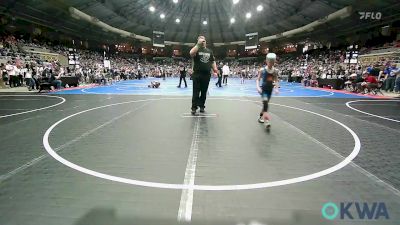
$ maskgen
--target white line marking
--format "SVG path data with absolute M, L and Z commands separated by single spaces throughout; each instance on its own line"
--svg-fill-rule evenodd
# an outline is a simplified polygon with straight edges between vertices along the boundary
M 45 154 L 34 159 L 19 167 L 7 173 L 0 176 L 0 183 L 8 179 L 14 175 L 37 163 L 48 156 L 49 155 Z
M 392 192 L 396 195 L 400 197 L 400 191 L 391 185 L 387 183 L 368 171 L 364 169 L 360 166 L 357 164 L 351 161 L 350 165 L 363 174 L 375 182 L 383 186 Z M 286 124 L 293 129 L 297 131 L 309 139 L 313 142 L 319 145 L 330 152 L 331 153 L 339 158 L 339 159 L 343 160 L 346 158 L 339 153 L 323 143 L 314 138 L 307 133 L 278 116 L 278 115 L 274 114 L 275 117 L 280 118 L 280 120 Z
M 207 114 L 200 114 L 202 113 L 194 115 L 193 115 L 190 113 L 184 113 L 180 116 L 183 118 L 215 118 L 219 116 L 216 114 L 211 114 L 205 113 Z
M 350 155 L 338 164 L 324 170 L 311 174 L 288 179 L 269 182 L 249 184 L 233 185 L 194 185 L 176 184 L 168 183 L 152 182 L 130 179 L 106 174 L 88 169 L 73 163 L 63 158 L 53 150 L 49 143 L 49 136 L 53 129 L 61 123 L 66 120 L 77 115 L 95 110 L 118 105 L 140 102 L 144 102 L 166 100 L 189 99 L 191 98 L 159 98 L 157 99 L 148 99 L 131 101 L 111 104 L 88 109 L 68 116 L 60 120 L 47 129 L 43 137 L 43 144 L 46 150 L 54 159 L 67 166 L 73 169 L 89 175 L 104 179 L 127 184 L 156 188 L 173 189 L 188 189 L 208 191 L 222 191 L 243 190 L 267 188 L 293 184 L 312 180 L 335 172 L 345 167 L 359 154 L 361 146 L 360 140 L 356 133 L 344 124 L 332 118 L 318 113 L 303 109 L 285 105 L 270 103 L 272 105 L 293 109 L 319 116 L 331 121 L 345 128 L 352 136 L 354 140 L 354 147 Z M 243 99 L 217 98 L 210 98 L 214 100 L 240 101 L 245 102 L 260 102 L 258 101 Z
M 95 128 L 90 130 L 71 140 L 56 148 L 54 151 L 57 152 L 65 148 L 87 136 L 108 125 L 116 121 L 129 114 L 138 110 L 148 104 L 149 103 L 146 103 L 141 106 L 136 108 L 133 110 L 129 111 L 106 122 Z M 40 156 L 11 171 L 7 173 L 0 176 L 0 183 L 19 173 L 23 171 L 29 167 L 34 165 L 41 161 L 43 159 L 49 156 L 48 154 L 44 154 Z
M 315 95 L 309 96 L 280 96 L 276 94 L 275 93 L 274 97 L 291 97 L 295 98 L 297 97 L 306 98 L 310 97 L 311 98 L 318 98 L 322 97 L 333 96 L 335 93 L 331 91 L 325 90 L 315 90 L 318 91 L 330 93 L 325 95 L 321 95 L 313 96 Z M 306 90 L 312 90 L 314 89 L 310 89 L 302 87 L 301 88 L 301 89 Z
M 359 104 L 354 104 L 352 105 L 363 106 L 391 106 L 391 107 L 395 106 L 399 106 L 399 103 L 387 104 L 382 104 L 384 103 L 378 104 L 372 104 L 363 103 Z M 340 103 L 336 104 L 339 105 L 339 104 Z M 342 102 L 341 104 L 343 104 Z
M 208 115 L 209 116 L 205 115 L 193 115 L 195 116 L 191 115 L 186 115 L 188 116 L 184 115 L 180 117 L 185 118 L 215 118 L 218 116 L 214 116 Z
M 217 114 L 209 113 L 196 113 L 196 115 L 201 116 L 217 116 Z M 190 113 L 184 113 L 182 115 L 186 116 L 189 115 L 193 115 Z
M 374 116 L 365 115 L 361 115 L 356 117 L 363 118 L 370 118 Z M 354 118 L 355 115 L 342 114 L 345 115 L 343 116 Z
M 129 91 L 129 93 L 125 92 L 121 93 L 115 92 L 91 92 L 87 90 L 91 89 L 95 89 L 97 87 L 112 87 L 110 86 L 94 86 L 96 87 L 85 88 L 80 91 L 88 94 L 109 95 L 145 95 L 143 94 L 150 95 L 160 95 L 157 93 L 150 92 L 143 93 L 142 94 L 143 90 L 153 90 L 151 89 L 133 90 L 129 90 L 123 89 L 119 91 Z M 317 95 L 317 96 L 313 95 L 307 96 L 308 95 L 302 96 L 284 96 L 276 95 L 275 93 L 274 97 L 283 98 L 318 98 L 330 96 L 332 96 L 336 93 L 326 90 L 315 90 L 317 91 L 326 92 L 330 94 L 321 95 Z M 179 91 L 177 92 L 175 91 L 171 92 L 171 91 L 166 94 L 185 96 L 187 93 Z M 258 97 L 259 95 L 255 90 L 254 92 L 254 96 L 250 96 L 253 97 Z M 240 96 L 233 96 L 236 97 L 250 97 L 246 95 L 242 95 Z M 307 90 L 307 89 L 302 87 L 302 89 Z M 131 93 L 133 92 L 139 92 L 137 93 Z M 158 90 L 163 90 L 162 88 Z M 219 90 L 221 89 L 217 89 L 215 90 Z M 288 92 L 284 92 L 282 93 L 286 93 Z M 209 93 L 206 94 L 209 95 Z M 118 87 L 117 90 L 119 89 Z M 214 87 L 213 90 L 215 89 Z M 311 90 L 313 89 L 308 89 Z
M 40 99 L 14 99 L 10 98 L 12 99 L 0 99 L 0 101 L 43 101 Z M 41 95 L 36 95 L 39 96 Z
M 184 184 L 185 185 L 193 186 L 195 181 L 195 176 L 196 168 L 198 153 L 199 129 L 200 123 L 200 118 L 198 118 L 195 124 L 189 155 L 185 173 Z M 177 218 L 179 222 L 180 221 L 190 222 L 191 221 L 193 201 L 193 197 L 194 191 L 192 187 L 188 189 L 183 189 L 182 191 L 179 209 Z
M 2 109 L 0 107 L 0 111 L 26 111 L 31 109 L 17 109 L 19 108 L 11 109 L 6 109 L 8 108 Z
M 44 97 L 55 98 L 62 99 L 62 101 L 56 104 L 49 106 L 41 108 L 31 110 L 22 112 L 16 113 L 0 116 L 0 118 L 4 118 L 18 115 L 25 114 L 29 113 L 46 109 L 50 108 L 55 107 L 64 103 L 66 100 L 65 98 L 57 96 L 43 95 L 0 95 L 0 97 L 15 96 L 33 97 L 37 97 L 39 96 Z
M 23 122 L 30 120 L 45 117 L 42 115 L 37 115 L 35 116 L 29 117 L 22 119 L 10 122 L 10 123 L 5 124 L 1 124 L 0 126 L 10 126 Z
M 364 115 L 366 116 L 362 115 L 356 117 L 355 115 L 350 115 L 341 113 L 342 115 L 346 117 L 350 117 L 352 119 L 357 120 L 363 123 L 367 123 L 374 126 L 377 126 L 383 129 L 390 130 L 392 132 L 400 133 L 400 130 L 385 126 L 381 124 L 377 123 L 370 122 L 369 120 L 364 120 L 359 118 L 364 118 L 373 117 L 375 116 Z M 328 111 L 335 113 L 337 113 L 338 112 L 325 108 L 320 108 L 321 110 Z M 308 103 L 306 104 L 310 104 L 312 103 Z
M 386 120 L 392 121 L 395 122 L 400 123 L 400 120 L 393 119 L 381 116 L 366 112 L 362 111 L 358 109 L 354 108 L 350 105 L 352 103 L 365 101 L 363 102 L 376 102 L 380 101 L 387 102 L 400 102 L 400 100 L 356 100 L 354 101 L 350 101 L 346 103 L 346 106 L 351 109 L 358 112 L 368 115 L 372 116 Z
M 0 111 L 26 111 L 31 109 L 0 109 Z M 65 110 L 61 109 L 52 109 L 54 110 L 50 109 L 48 110 L 44 110 L 47 111 L 61 111 L 61 112 Z

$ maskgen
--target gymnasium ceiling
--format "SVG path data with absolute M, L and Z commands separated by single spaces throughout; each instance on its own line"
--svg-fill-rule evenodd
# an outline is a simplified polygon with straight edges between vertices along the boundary
M 48 0 L 2 0 L 0 4 L 0 10 L 9 14 L 45 24 L 59 30 L 63 30 L 84 36 L 89 39 L 98 38 L 108 38 L 112 35 L 105 33 L 99 28 L 94 27 L 85 22 L 73 18 L 69 15 L 68 8 L 73 7 L 114 27 L 151 38 L 153 30 L 165 31 L 165 41 L 184 42 L 194 42 L 198 34 L 205 34 L 210 42 L 214 43 L 238 41 L 244 40 L 244 34 L 257 31 L 261 37 L 277 34 L 303 26 L 328 15 L 351 4 L 354 12 L 349 18 L 331 22 L 317 30 L 307 34 L 307 37 L 322 38 L 328 39 L 340 35 L 352 35 L 354 30 L 372 23 L 379 23 L 379 21 L 360 21 L 357 11 L 365 11 L 382 12 L 382 17 L 391 19 L 395 17 L 399 18 L 399 12 L 400 6 L 398 0 L 264 0 L 240 0 L 235 5 L 232 0 L 180 0 L 176 3 L 172 0 Z M 246 13 L 252 13 L 251 18 L 246 18 Z M 151 6 L 155 7 L 153 12 L 149 10 Z M 231 23 L 231 18 L 235 18 L 235 23 Z M 257 11 L 259 5 L 264 9 Z M 165 18 L 160 18 L 161 14 L 165 14 Z M 180 19 L 180 23 L 176 23 L 176 19 Z M 207 25 L 202 24 L 207 20 Z

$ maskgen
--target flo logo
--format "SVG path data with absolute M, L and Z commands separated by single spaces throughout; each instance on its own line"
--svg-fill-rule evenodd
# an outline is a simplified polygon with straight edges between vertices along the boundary
M 360 17 L 361 21 L 362 19 L 369 20 L 367 19 L 376 20 L 380 20 L 382 17 L 382 13 L 380 12 L 359 12 Z
M 329 203 L 324 204 L 321 210 L 322 215 L 325 219 L 329 220 L 333 220 L 338 218 L 338 217 L 342 220 L 348 219 L 351 220 L 355 219 L 358 220 L 375 220 L 384 219 L 389 220 L 389 213 L 386 207 L 385 203 L 379 202 L 375 202 L 371 204 L 366 203 L 352 202 L 342 202 L 339 206 L 336 204 L 331 202 L 327 202 Z

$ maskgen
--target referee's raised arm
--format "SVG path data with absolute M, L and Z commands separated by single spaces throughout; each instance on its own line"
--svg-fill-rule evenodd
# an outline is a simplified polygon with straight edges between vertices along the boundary
M 199 35 L 198 40 L 197 44 L 190 50 L 190 55 L 191 57 L 195 57 L 197 53 L 201 47 L 204 47 L 205 42 L 205 38 L 204 36 L 200 36 Z

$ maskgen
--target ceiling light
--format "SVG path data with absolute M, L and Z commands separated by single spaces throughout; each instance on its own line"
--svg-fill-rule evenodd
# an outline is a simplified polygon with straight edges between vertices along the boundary
M 240 0 L 233 0 L 233 4 L 237 4 L 239 1 Z
M 152 13 L 153 12 L 155 11 L 155 7 L 154 6 L 150 6 L 149 9 Z
M 180 23 L 180 19 L 178 17 L 175 21 L 176 23 Z
M 163 14 L 160 14 L 160 18 L 163 19 L 165 18 L 165 14 L 161 13 Z
M 208 23 L 205 19 L 203 22 L 203 25 L 207 25 Z
M 262 5 L 258 5 L 257 8 L 258 13 L 259 12 L 263 10 L 263 6 Z
M 249 19 L 250 19 L 252 15 L 251 14 L 249 11 L 247 14 L 246 12 L 246 18 Z
M 235 23 L 235 18 L 231 18 L 230 21 L 231 24 Z
M 174 2 L 175 4 L 178 3 L 178 0 L 173 0 L 173 4 Z

